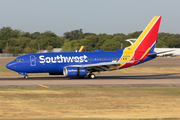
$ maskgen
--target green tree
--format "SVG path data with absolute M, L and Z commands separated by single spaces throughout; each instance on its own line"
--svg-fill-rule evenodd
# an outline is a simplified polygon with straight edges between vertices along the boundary
M 21 37 L 24 37 L 31 38 L 31 34 L 28 32 L 24 32 L 26 33 L 22 33 Z
M 8 46 L 7 46 L 3 49 L 3 53 L 9 53 Z
M 0 40 L 9 40 L 7 39 L 12 38 L 11 32 L 13 31 L 11 27 L 7 26 L 9 27 L 3 27 L 0 31 Z
M 35 32 L 31 34 L 30 35 L 31 39 L 40 39 L 40 32 Z
M 47 49 L 48 52 L 53 52 L 53 46 L 48 46 Z
M 143 31 L 135 31 L 137 32 L 129 33 L 127 36 L 127 38 L 138 38 L 142 32 Z
M 10 46 L 9 48 L 9 52 L 15 54 L 23 53 L 23 48 L 19 46 Z
M 70 40 L 71 41 L 72 40 L 76 40 L 84 38 L 84 33 L 83 35 L 82 29 L 78 30 L 74 30 L 70 32 L 65 32 L 63 35 L 63 37 Z
M 31 48 L 30 47 L 26 47 L 25 49 L 25 53 L 28 54 L 32 53 L 31 50 Z
M 71 42 L 67 39 L 68 40 L 65 40 L 63 47 L 62 45 L 62 50 L 60 51 L 65 52 L 71 52 L 72 50 L 71 46 Z
M 90 51 L 99 50 L 102 44 L 104 43 L 105 39 L 102 35 L 95 35 L 97 36 L 91 35 L 93 36 L 88 36 L 81 40 L 80 41 L 80 46 L 85 46 L 86 50 L 86 51 Z

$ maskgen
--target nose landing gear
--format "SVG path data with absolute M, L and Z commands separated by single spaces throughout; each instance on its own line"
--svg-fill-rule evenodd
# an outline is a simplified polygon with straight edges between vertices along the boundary
M 27 79 L 29 78 L 28 75 L 25 75 L 24 78 Z
M 24 75 L 24 78 L 27 79 L 29 78 L 26 72 L 18 72 L 18 74 L 23 75 Z

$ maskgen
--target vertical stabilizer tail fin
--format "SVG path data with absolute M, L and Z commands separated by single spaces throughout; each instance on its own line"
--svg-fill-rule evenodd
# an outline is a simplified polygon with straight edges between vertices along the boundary
M 133 45 L 130 46 L 125 48 L 123 52 L 123 56 L 122 54 L 123 59 L 119 60 L 119 62 L 122 62 L 124 59 L 124 57 L 126 61 L 134 61 L 133 65 L 134 64 L 138 63 L 138 62 L 143 60 L 148 56 L 149 52 L 153 52 L 154 50 L 155 45 L 157 37 L 160 24 L 161 18 L 161 16 L 155 16 L 144 30 L 138 38 Z M 131 63 L 123 63 L 125 64 L 121 64 L 119 68 L 124 68 L 129 66 L 133 66 L 132 65 Z
M 80 46 L 82 47 L 79 49 L 79 52 L 83 52 L 84 46 Z
M 160 24 L 161 18 L 161 16 L 155 16 L 144 30 L 138 38 L 134 44 L 128 47 L 127 46 L 127 50 L 133 50 L 134 56 L 133 54 L 133 59 L 137 60 L 141 60 L 145 59 L 150 51 L 153 52 L 154 50 L 155 45 L 157 37 Z

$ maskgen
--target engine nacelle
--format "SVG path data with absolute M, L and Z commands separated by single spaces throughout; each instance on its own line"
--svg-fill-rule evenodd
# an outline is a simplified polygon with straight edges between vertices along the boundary
M 78 67 L 65 67 L 63 70 L 63 72 L 64 76 L 71 77 L 75 77 L 78 76 L 76 77 L 82 76 L 86 76 L 87 74 L 87 69 L 86 68 Z

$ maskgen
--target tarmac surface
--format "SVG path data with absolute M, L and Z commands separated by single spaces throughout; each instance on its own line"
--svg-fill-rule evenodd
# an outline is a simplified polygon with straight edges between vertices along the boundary
M 159 74 L 157 75 L 98 75 L 97 74 L 96 79 L 90 79 L 86 78 L 82 79 L 72 78 L 66 78 L 63 76 L 32 76 L 31 75 L 29 79 L 24 79 L 23 76 L 0 76 L 0 88 L 18 88 L 22 87 L 29 88 L 39 88 L 43 87 L 48 88 L 69 87 L 132 87 L 145 86 L 143 87 L 150 86 L 161 86 L 172 87 L 174 86 L 179 87 L 180 85 L 180 74 Z M 161 67 L 163 66 L 168 67 L 172 66 L 180 67 L 180 57 L 174 57 L 176 58 L 170 57 L 172 58 L 157 58 L 137 66 L 135 67 Z M 0 65 L 4 65 L 11 61 L 15 59 L 16 58 L 0 58 Z
M 71 87 L 134 87 L 143 86 L 145 87 L 150 86 L 148 87 L 154 86 L 158 87 L 162 86 L 169 87 L 176 87 L 180 86 L 180 74 L 163 74 L 159 75 L 102 75 L 97 75 L 96 79 L 90 79 L 86 78 L 82 79 L 72 78 L 66 78 L 62 76 L 33 76 L 28 79 L 24 79 L 23 76 L 1 76 L 0 81 L 0 88 L 18 88 L 22 87 L 29 88 L 36 88 L 43 87 L 48 88 Z

